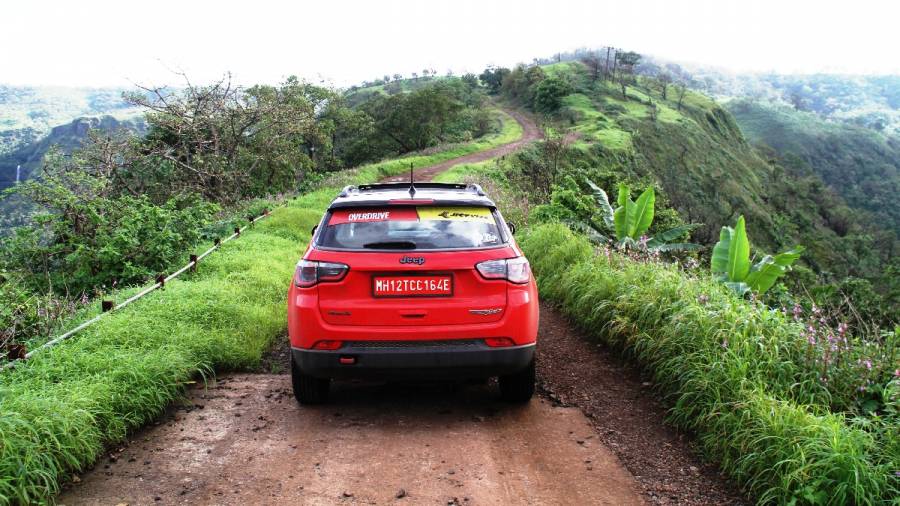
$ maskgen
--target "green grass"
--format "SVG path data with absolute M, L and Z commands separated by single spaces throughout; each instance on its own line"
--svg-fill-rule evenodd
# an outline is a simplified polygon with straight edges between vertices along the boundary
M 368 165 L 343 173 L 324 188 L 294 199 L 202 262 L 197 273 L 169 282 L 165 289 L 110 315 L 71 339 L 38 354 L 14 370 L 0 372 L 0 504 L 47 502 L 59 491 L 59 484 L 95 461 L 107 444 L 122 440 L 126 434 L 159 416 L 197 377 L 210 378 L 216 371 L 249 369 L 258 365 L 262 353 L 286 331 L 285 304 L 286 288 L 296 263 L 308 240 L 310 230 L 342 184 L 371 182 L 405 171 L 412 162 L 418 168 L 516 140 L 522 135 L 521 127 L 507 115 L 498 111 L 501 131 L 478 141 L 439 152 Z M 139 289 L 132 286 L 109 295 L 119 301 Z M 78 316 L 84 319 L 92 314 L 90 310 Z
M 588 240 L 557 224 L 530 229 L 520 241 L 538 279 L 541 296 L 557 305 L 589 335 L 627 353 L 652 374 L 671 409 L 670 421 L 698 435 L 701 449 L 760 503 L 841 504 L 892 504 L 900 495 L 900 439 L 896 418 L 874 418 L 861 425 L 829 410 L 829 392 L 817 380 L 817 371 L 802 366 L 806 345 L 799 328 L 780 313 L 738 299 L 707 276 L 690 276 L 674 266 L 655 262 L 637 262 L 615 253 L 597 255 Z

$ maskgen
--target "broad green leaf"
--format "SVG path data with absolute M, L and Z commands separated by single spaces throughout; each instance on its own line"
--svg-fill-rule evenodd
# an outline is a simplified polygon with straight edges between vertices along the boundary
M 651 186 L 638 197 L 627 216 L 627 235 L 636 240 L 640 238 L 649 228 L 652 223 L 654 215 L 655 193 Z
M 749 242 L 746 232 L 744 216 L 740 216 L 735 227 L 728 254 L 728 263 L 726 272 L 730 280 L 736 282 L 744 281 L 750 271 Z
M 614 210 L 610 204 L 608 196 L 606 192 L 592 181 L 588 179 L 587 183 L 592 190 L 594 198 L 601 212 L 604 223 L 610 227 L 614 227 Z
M 617 241 L 622 242 L 628 235 L 627 218 L 629 213 L 629 209 L 634 205 L 630 198 L 630 188 L 622 182 L 618 187 L 618 193 L 617 198 L 618 206 L 614 212 L 614 225 Z
M 627 209 L 627 202 L 626 205 L 618 207 L 614 212 L 614 227 L 617 240 L 620 241 L 627 237 L 626 221 Z
M 753 267 L 745 280 L 751 289 L 760 294 L 764 293 L 773 286 L 778 279 L 790 270 L 790 266 L 798 259 L 799 259 L 804 248 L 799 245 L 793 249 L 774 256 L 767 255 Z
M 626 207 L 626 203 L 630 200 L 630 188 L 623 183 L 619 183 L 618 190 L 617 201 L 619 207 Z
M 723 226 L 720 232 L 720 240 L 714 245 L 711 261 L 711 272 L 718 274 L 723 274 L 727 273 L 728 259 L 729 252 L 734 230 L 728 226 Z

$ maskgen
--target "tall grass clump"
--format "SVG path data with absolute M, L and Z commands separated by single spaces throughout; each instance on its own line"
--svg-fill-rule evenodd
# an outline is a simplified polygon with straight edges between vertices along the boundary
M 810 359 L 811 346 L 803 323 L 759 303 L 738 298 L 705 273 L 687 273 L 677 266 L 655 261 L 637 261 L 615 250 L 594 250 L 587 238 L 575 234 L 562 224 L 545 224 L 529 229 L 520 241 L 538 280 L 541 296 L 558 304 L 586 333 L 624 352 L 651 373 L 670 407 L 671 422 L 697 434 L 701 449 L 761 503 L 840 504 L 895 504 L 900 494 L 900 434 L 896 395 L 874 412 L 841 411 L 846 402 L 835 402 L 840 393 L 823 380 L 820 364 Z M 874 384 L 896 386 L 895 355 L 885 355 Z

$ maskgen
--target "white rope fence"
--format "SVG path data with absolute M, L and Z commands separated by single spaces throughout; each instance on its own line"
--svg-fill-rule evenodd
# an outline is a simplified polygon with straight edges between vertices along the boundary
M 248 228 L 258 221 L 270 215 L 270 211 L 266 208 L 262 214 L 252 219 L 248 219 L 249 223 L 243 227 L 235 228 L 234 233 L 221 241 L 216 239 L 213 246 L 200 255 L 191 255 L 189 263 L 167 276 L 158 277 L 156 283 L 148 287 L 117 305 L 110 301 L 105 300 L 101 301 L 101 313 L 66 332 L 54 338 L 24 355 L 0 366 L 0 371 L 10 369 L 27 360 L 39 352 L 54 346 L 69 338 L 100 320 L 106 315 L 122 309 L 156 290 L 164 287 L 166 283 L 176 278 L 185 272 L 196 269 L 199 262 L 216 250 L 223 244 L 237 238 Z

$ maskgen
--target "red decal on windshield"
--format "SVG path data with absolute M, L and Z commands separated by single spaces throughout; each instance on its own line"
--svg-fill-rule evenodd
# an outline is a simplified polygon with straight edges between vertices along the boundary
M 400 221 L 414 221 L 418 220 L 418 214 L 414 208 L 387 208 L 341 209 L 333 211 L 328 224 L 333 225 L 350 223 L 365 222 Z

